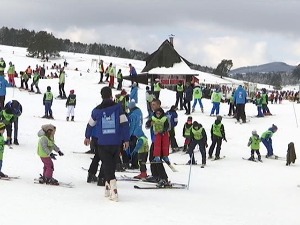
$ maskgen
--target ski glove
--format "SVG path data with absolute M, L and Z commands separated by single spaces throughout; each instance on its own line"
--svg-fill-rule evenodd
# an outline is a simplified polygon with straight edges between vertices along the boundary
M 50 158 L 53 158 L 51 159 L 56 160 L 56 158 L 57 154 L 51 153 L 50 152 L 50 156 L 49 154 Z
M 59 151 L 58 152 L 59 156 L 63 156 L 65 154 L 63 152 Z
M 226 143 L 227 141 L 226 137 L 223 137 L 223 139 Z
M 161 160 L 159 156 L 155 156 L 157 157 L 154 157 L 153 162 L 161 162 Z

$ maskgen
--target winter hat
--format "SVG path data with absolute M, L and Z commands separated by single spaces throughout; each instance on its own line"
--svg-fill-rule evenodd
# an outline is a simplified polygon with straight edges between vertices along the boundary
M 124 89 L 121 91 L 121 95 L 126 95 L 127 93 L 125 89 Z
M 128 108 L 131 109 L 137 106 L 136 105 L 136 104 L 134 100 L 132 100 L 132 101 L 128 103 Z
M 222 121 L 222 116 L 218 115 L 217 118 L 218 121 Z
M 138 85 L 137 84 L 136 82 L 135 82 L 134 81 L 132 85 L 133 87 Z
M 5 128 L 5 124 L 1 122 L 0 123 L 0 130 L 4 130 Z
M 51 87 L 49 86 L 47 86 L 47 91 L 51 91 Z
M 278 128 L 276 125 L 272 124 L 272 127 L 268 129 L 274 132 L 275 132 L 279 129 Z
M 148 86 L 146 86 L 146 90 L 150 90 L 150 87 Z
M 159 81 L 159 78 L 156 78 L 155 81 Z
M 70 94 L 74 94 L 74 90 L 70 90 Z
M 48 130 L 52 130 L 52 131 L 56 129 L 56 127 L 54 125 L 50 124 L 44 124 L 46 125 L 42 125 L 42 127 L 41 127 L 44 132 L 47 132 Z
M 255 130 L 253 130 L 252 133 L 252 135 L 257 135 L 257 131 Z
M 102 99 L 110 99 L 112 96 L 112 91 L 110 87 L 106 86 L 101 89 L 101 93 Z
M 196 121 L 194 121 L 193 124 L 194 127 L 199 127 L 199 123 Z
M 192 117 L 190 115 L 187 119 L 187 121 L 192 121 Z

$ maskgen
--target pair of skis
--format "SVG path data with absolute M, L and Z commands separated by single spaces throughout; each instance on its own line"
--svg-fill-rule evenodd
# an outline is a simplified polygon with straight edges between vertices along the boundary
M 55 186 L 67 188 L 74 188 L 74 184 L 73 186 L 72 182 L 67 183 L 65 182 L 58 182 L 58 185 L 47 184 L 45 183 L 40 183 L 38 178 L 35 178 L 34 181 L 35 184 L 37 184 L 51 186 Z

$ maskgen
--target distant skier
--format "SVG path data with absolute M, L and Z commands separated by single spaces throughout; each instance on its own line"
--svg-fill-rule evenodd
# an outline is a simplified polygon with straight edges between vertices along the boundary
M 175 136 L 175 127 L 177 126 L 178 122 L 178 115 L 176 111 L 176 106 L 174 105 L 172 106 L 171 106 L 170 110 L 167 111 L 166 114 L 169 120 L 170 126 L 169 135 L 172 152 L 177 152 L 179 150 L 177 142 Z
M 261 95 L 259 91 L 256 96 L 255 103 L 257 107 L 257 113 L 258 111 L 257 117 L 264 117 L 264 115 L 262 111 L 262 104 L 263 100 Z
M 18 126 L 19 118 L 21 115 L 23 111 L 23 110 L 22 106 L 20 102 L 16 100 L 12 100 L 8 102 L 7 102 L 5 106 L 5 109 L 11 109 L 13 114 L 14 114 L 13 127 L 14 133 L 13 138 L 14 136 L 14 140 L 13 144 L 18 145 L 19 145 L 18 138 Z
M 153 93 L 156 99 L 159 99 L 160 93 L 161 90 L 163 86 L 160 81 L 159 78 L 157 78 L 154 80 L 153 87 Z
M 129 64 L 129 73 L 131 80 L 132 85 L 135 81 L 137 84 L 138 87 L 137 74 L 136 70 L 134 66 L 131 65 L 133 64 Z
M 34 70 L 33 81 L 31 84 L 31 90 L 28 92 L 34 92 L 34 91 L 33 87 L 35 86 L 37 90 L 36 94 L 37 92 L 37 94 L 41 94 L 40 90 L 38 86 L 39 81 L 40 77 L 40 75 L 37 69 L 35 72 Z
M 0 61 L 0 76 L 4 76 L 4 72 L 6 67 L 6 64 L 3 58 L 1 56 Z
M 190 115 L 191 113 L 191 102 L 193 98 L 193 89 L 190 83 L 188 82 L 187 81 L 184 91 L 184 101 L 183 106 L 186 112 L 185 111 L 185 115 Z
M 252 135 L 249 139 L 248 143 L 248 147 L 251 147 L 251 157 L 247 160 L 254 161 L 255 161 L 254 154 L 256 153 L 258 157 L 258 160 L 261 161 L 261 155 L 259 149 L 260 151 L 260 143 L 261 141 L 259 135 L 258 135 L 256 130 L 254 130 L 252 131 Z
M 39 179 L 39 183 L 43 184 L 44 183 L 51 185 L 59 185 L 59 182 L 55 179 L 53 177 L 54 165 L 52 160 L 56 160 L 56 154 L 52 153 L 53 150 L 59 154 L 59 156 L 63 156 L 64 154 L 60 151 L 59 147 L 55 144 L 54 137 L 56 131 L 56 127 L 51 124 L 46 124 L 42 126 L 42 128 L 38 133 L 39 140 L 38 143 L 38 152 L 37 152 L 42 161 L 44 165 L 43 170 L 43 174 Z
M 130 101 L 134 100 L 136 104 L 137 102 L 138 104 L 138 89 L 137 84 L 135 81 L 132 85 L 130 93 Z
M 66 120 L 69 121 L 69 117 L 71 116 L 71 121 L 74 121 L 74 111 L 76 104 L 76 94 L 74 94 L 74 90 L 70 90 L 70 93 L 68 97 L 66 102 L 67 114 Z
M 228 100 L 229 109 L 228 116 L 232 116 L 236 117 L 236 112 L 234 100 L 234 90 Z
M 183 99 L 184 89 L 184 85 L 182 81 L 180 80 L 176 86 L 176 98 L 175 107 L 177 110 L 178 106 L 178 104 L 179 102 L 180 110 L 183 110 Z
M 15 80 L 14 78 L 15 74 L 16 70 L 15 72 L 15 66 L 11 63 L 13 62 L 9 62 L 9 67 L 7 72 L 9 80 L 9 84 L 13 87 L 17 86 L 15 84 Z
M 183 136 L 185 139 L 184 143 L 183 152 L 186 152 L 191 141 L 191 132 L 193 120 L 191 116 L 190 115 L 187 119 L 187 121 L 184 125 L 183 130 Z
M 103 79 L 104 69 L 103 60 L 100 60 L 99 65 L 100 80 L 98 83 L 99 84 L 103 83 Z
M 52 109 L 51 109 L 53 101 L 53 95 L 51 91 L 51 87 L 49 86 L 47 86 L 47 90 L 44 94 L 43 99 L 43 104 L 45 108 L 45 113 L 43 117 L 41 118 L 54 119 L 53 116 Z
M 213 116 L 216 111 L 216 113 L 217 117 L 219 114 L 220 107 L 220 103 L 222 99 L 222 95 L 220 87 L 217 87 L 216 89 L 211 96 L 211 101 L 213 105 L 212 110 L 211 108 L 210 116 Z
M 267 92 L 265 88 L 263 88 L 262 91 L 262 96 L 261 94 L 262 100 L 262 107 L 263 113 L 265 116 L 272 115 L 270 112 L 270 111 L 268 107 L 268 101 L 269 101 Z
M 122 90 L 122 87 L 123 77 L 121 69 L 119 69 L 117 75 L 117 79 L 118 83 L 117 90 Z
M 225 132 L 224 125 L 220 122 L 222 121 L 222 117 L 219 115 L 218 114 L 217 118 L 213 124 L 211 128 L 211 138 L 212 142 L 210 147 L 209 150 L 209 157 L 207 158 L 211 159 L 216 145 L 215 161 L 216 160 L 220 159 L 220 153 L 221 149 L 222 141 L 223 140 L 227 142 L 227 140 L 225 136 Z
M 64 89 L 65 83 L 65 72 L 63 68 L 60 70 L 59 79 L 59 98 L 64 99 L 68 98 L 66 96 L 66 94 Z

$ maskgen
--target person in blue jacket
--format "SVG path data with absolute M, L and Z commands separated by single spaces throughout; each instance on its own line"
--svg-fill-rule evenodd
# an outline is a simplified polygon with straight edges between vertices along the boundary
M 239 85 L 234 94 L 234 101 L 236 105 L 236 118 L 238 122 L 242 119 L 243 123 L 246 123 L 245 105 L 247 102 L 247 94 L 246 90 L 241 86 L 243 85 Z
M 105 197 L 109 197 L 113 201 L 118 201 L 118 195 L 116 179 L 115 172 L 116 168 L 116 164 L 119 158 L 120 151 L 120 147 L 123 143 L 123 148 L 126 149 L 129 147 L 129 125 L 128 120 L 124 112 L 123 112 L 121 104 L 113 102 L 112 92 L 111 88 L 106 86 L 101 89 L 101 95 L 103 100 L 101 104 L 94 108 L 91 114 L 91 117 L 86 127 L 84 144 L 89 146 L 92 132 L 94 126 L 99 126 L 99 132 L 97 132 L 96 136 L 98 140 L 97 144 L 98 154 L 102 161 L 105 180 Z
M 172 152 L 175 152 L 179 150 L 178 147 L 178 145 L 175 136 L 175 127 L 177 126 L 178 122 L 178 115 L 176 111 L 176 106 L 174 105 L 172 106 L 171 106 L 170 110 L 166 112 L 166 114 L 169 120 L 170 128 L 169 133 L 171 149 L 172 149 Z
M 4 77 L 5 76 L 1 76 L 0 74 L 0 110 L 2 110 L 3 109 L 5 104 L 6 90 L 7 87 L 11 87 L 8 82 Z
M 134 100 L 136 104 L 137 102 L 138 104 L 138 89 L 137 84 L 135 81 L 132 85 L 130 93 L 130 101 Z

